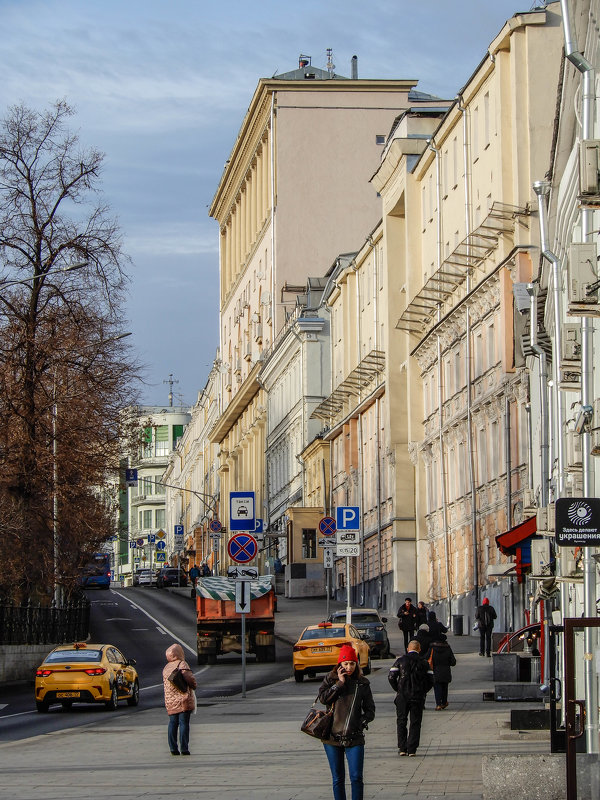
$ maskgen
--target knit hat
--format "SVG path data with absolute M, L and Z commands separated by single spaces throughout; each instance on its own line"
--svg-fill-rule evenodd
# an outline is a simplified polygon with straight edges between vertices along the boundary
M 358 662 L 358 658 L 354 649 L 350 644 L 346 644 L 341 647 L 338 659 L 338 664 L 347 661 L 351 661 Z
M 482 602 L 484 606 L 485 605 L 489 605 L 489 600 L 488 598 L 484 598 Z

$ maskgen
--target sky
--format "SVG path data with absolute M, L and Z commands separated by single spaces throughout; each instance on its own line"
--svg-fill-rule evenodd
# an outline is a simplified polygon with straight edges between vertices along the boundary
M 359 78 L 418 79 L 417 90 L 452 99 L 474 71 L 507 18 L 540 4 L 539 0 L 430 0 L 426 3 L 401 0 L 305 0 L 301 3 L 265 0 L 0 0 L 0 18 L 3 34 L 0 52 L 0 116 L 20 101 L 40 111 L 62 98 L 77 110 L 70 123 L 84 144 L 106 153 L 101 188 L 121 227 L 131 280 L 123 328 L 146 370 L 140 398 L 147 405 L 167 405 L 170 375 L 173 379 L 174 404 L 192 405 L 205 384 L 219 344 L 218 224 L 208 217 L 208 208 L 259 79 L 297 68 L 299 53 L 311 55 L 313 66 L 326 68 L 326 49 L 332 47 L 336 73 L 350 77 L 351 56 L 358 55 Z

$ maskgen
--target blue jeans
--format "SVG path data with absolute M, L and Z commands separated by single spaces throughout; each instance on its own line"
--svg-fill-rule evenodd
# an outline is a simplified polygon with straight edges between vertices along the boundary
M 168 734 L 168 740 L 169 748 L 172 753 L 189 751 L 189 736 L 191 711 L 185 711 L 180 713 L 169 715 Z M 179 737 L 180 747 L 178 747 L 177 739 L 179 730 Z
M 350 747 L 337 746 L 323 743 L 328 760 L 333 780 L 333 794 L 334 800 L 346 800 L 344 752 L 348 763 L 348 768 L 352 791 L 352 800 L 363 800 L 363 776 L 364 754 L 364 745 L 358 745 Z

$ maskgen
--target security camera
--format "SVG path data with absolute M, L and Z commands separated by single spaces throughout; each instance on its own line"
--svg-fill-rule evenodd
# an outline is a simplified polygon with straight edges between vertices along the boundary
M 577 434 L 581 434 L 585 432 L 589 432 L 589 426 L 592 420 L 593 414 L 593 407 L 588 405 L 583 405 L 577 416 L 575 423 L 575 431 Z

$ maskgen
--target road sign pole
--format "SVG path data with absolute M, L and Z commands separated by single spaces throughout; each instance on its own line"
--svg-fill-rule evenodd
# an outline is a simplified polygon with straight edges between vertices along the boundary
M 346 576 L 347 594 L 346 617 L 346 623 L 351 625 L 351 599 L 350 595 L 351 591 L 350 578 L 350 557 L 346 556 Z
M 333 571 L 328 568 L 326 571 L 326 619 L 329 619 L 330 613 L 330 596 L 331 572 Z
M 245 629 L 246 627 L 245 622 L 246 618 L 246 614 L 242 612 L 241 617 L 241 626 L 242 648 L 242 698 L 246 698 L 246 633 Z

